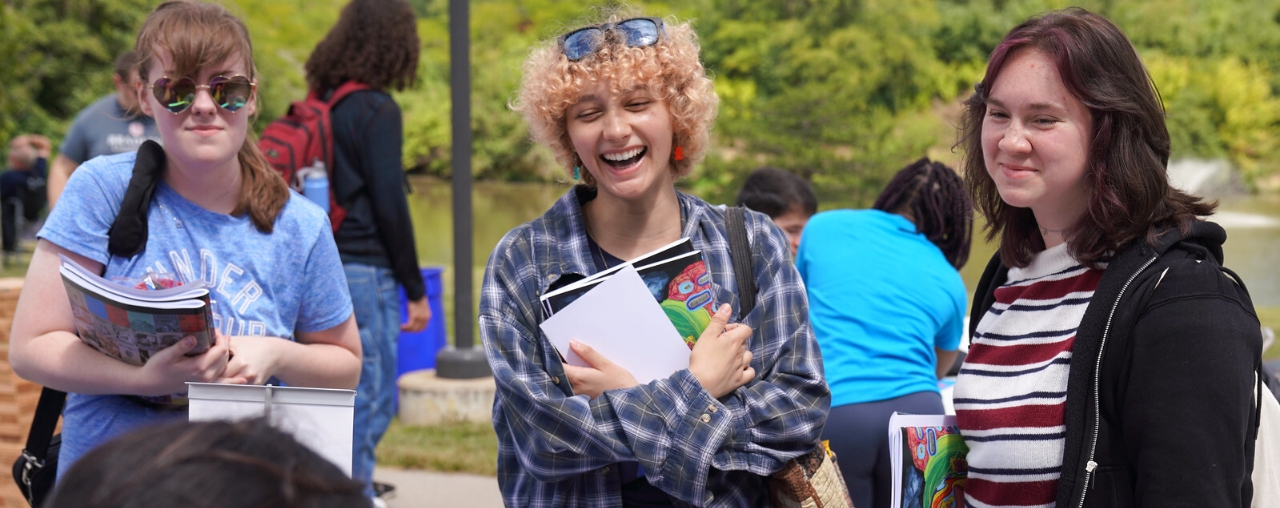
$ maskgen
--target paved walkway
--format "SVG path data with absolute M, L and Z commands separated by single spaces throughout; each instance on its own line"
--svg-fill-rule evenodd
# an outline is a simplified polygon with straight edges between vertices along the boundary
M 396 488 L 393 496 L 387 500 L 390 508 L 434 508 L 438 507 L 461 508 L 503 508 L 496 478 L 470 474 L 433 472 L 417 470 L 403 470 L 379 467 L 375 471 L 374 477 L 377 481 L 393 484 Z

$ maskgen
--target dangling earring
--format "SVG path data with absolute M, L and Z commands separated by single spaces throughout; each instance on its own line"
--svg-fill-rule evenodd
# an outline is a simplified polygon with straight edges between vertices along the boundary
M 574 171 L 573 176 L 574 180 L 579 180 L 581 179 L 580 170 L 579 166 L 575 165 L 573 169 Z
M 682 146 L 677 145 L 674 150 L 674 161 L 680 161 L 684 160 L 684 156 Z

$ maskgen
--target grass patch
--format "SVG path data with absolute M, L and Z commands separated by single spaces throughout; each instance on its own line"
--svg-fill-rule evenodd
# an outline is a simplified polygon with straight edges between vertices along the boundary
M 1256 310 L 1259 320 L 1262 326 L 1268 327 L 1280 334 L 1280 306 L 1277 307 L 1257 307 Z M 1268 350 L 1263 353 L 1263 359 L 1280 359 L 1280 340 L 1277 340 Z
M 432 426 L 405 426 L 396 419 L 392 423 L 379 445 L 376 452 L 378 465 L 407 469 L 421 469 L 445 472 L 457 472 L 496 476 L 497 437 L 490 423 L 451 423 Z

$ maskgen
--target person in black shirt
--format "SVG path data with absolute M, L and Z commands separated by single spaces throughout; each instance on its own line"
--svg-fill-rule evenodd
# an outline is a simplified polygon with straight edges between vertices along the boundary
M 344 8 L 337 23 L 315 49 L 305 66 L 309 87 L 324 97 L 349 80 L 370 85 L 370 89 L 351 93 L 330 110 L 335 153 L 330 185 L 336 201 L 348 211 L 334 235 L 346 273 L 364 352 L 363 366 L 356 400 L 353 478 L 366 483 L 366 494 L 373 497 L 372 481 L 374 450 L 393 417 L 396 389 L 396 340 L 400 331 L 422 331 L 431 316 L 416 253 L 413 228 L 405 195 L 402 159 L 403 129 L 401 111 L 387 90 L 407 88 L 415 82 L 419 51 L 416 18 L 410 6 L 402 0 L 354 0 Z M 408 320 L 401 325 L 396 284 L 403 286 L 408 302 Z

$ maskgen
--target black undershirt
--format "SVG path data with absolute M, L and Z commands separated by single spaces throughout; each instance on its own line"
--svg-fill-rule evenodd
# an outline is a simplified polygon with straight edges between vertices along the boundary
M 622 483 L 622 500 L 625 508 L 669 508 L 675 507 L 670 496 L 648 482 L 642 471 L 638 462 L 629 461 L 616 463 Z M 587 237 L 589 253 L 597 273 L 622 263 L 623 260 L 603 250 L 588 233 Z

